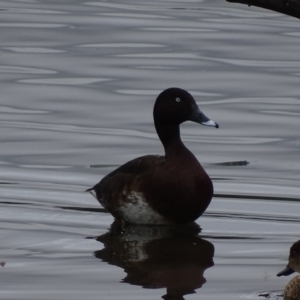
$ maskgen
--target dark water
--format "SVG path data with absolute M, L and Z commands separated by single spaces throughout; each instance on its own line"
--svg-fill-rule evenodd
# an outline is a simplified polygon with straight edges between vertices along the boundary
M 0 191 L 0 298 L 8 300 L 43 299 L 160 299 L 163 295 L 167 299 L 193 299 L 266 299 L 261 294 L 266 291 L 274 300 L 290 278 L 277 278 L 276 274 L 285 265 L 289 247 L 299 236 L 299 169 L 299 132 L 300 24 L 298 20 L 271 12 L 216 0 L 190 1 L 62 1 L 0 1 L 0 91 L 0 140 Z M 138 156 L 163 151 L 152 124 L 152 107 L 158 92 L 172 86 L 183 87 L 192 93 L 203 111 L 220 125 L 220 129 L 204 128 L 192 123 L 181 126 L 184 142 L 195 154 L 213 179 L 216 194 L 206 213 L 197 222 L 201 229 L 155 228 L 129 228 L 122 230 L 115 225 L 108 231 L 113 220 L 85 190 L 118 165 Z

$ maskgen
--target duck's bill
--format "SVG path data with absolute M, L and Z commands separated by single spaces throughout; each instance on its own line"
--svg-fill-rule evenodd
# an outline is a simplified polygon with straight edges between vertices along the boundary
M 209 119 L 208 121 L 202 122 L 200 123 L 205 126 L 209 126 L 219 128 L 219 125 L 215 122 L 213 120 Z
M 278 277 L 283 276 L 287 276 L 295 272 L 289 265 L 290 264 L 288 264 L 285 269 L 278 273 L 277 275 Z
M 195 107 L 195 108 L 191 114 L 189 116 L 188 120 L 193 121 L 197 123 L 201 124 L 205 126 L 216 127 L 214 128 L 219 128 L 219 126 L 217 123 L 210 119 L 202 112 L 200 110 L 198 107 Z

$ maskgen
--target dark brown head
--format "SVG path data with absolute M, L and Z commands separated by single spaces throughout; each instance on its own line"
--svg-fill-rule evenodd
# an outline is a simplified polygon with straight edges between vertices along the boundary
M 298 240 L 298 241 L 294 243 L 290 249 L 289 260 L 288 264 L 285 269 L 278 273 L 277 276 L 282 276 L 282 275 L 286 276 L 291 274 L 295 272 L 300 272 L 300 240 Z
M 157 98 L 154 107 L 154 112 L 153 112 L 155 127 L 159 137 L 163 144 L 166 149 L 169 145 L 175 141 L 180 141 L 180 134 L 179 125 L 184 122 L 190 120 L 206 126 L 212 126 L 218 128 L 219 125 L 205 116 L 200 110 L 191 94 L 184 90 L 179 88 L 170 88 L 163 91 Z
M 200 110 L 191 94 L 184 90 L 179 88 L 169 88 L 160 93 L 156 100 L 153 113 L 154 117 L 155 124 L 166 125 L 179 125 L 184 122 L 190 120 L 206 126 L 212 126 L 218 128 L 219 125 L 205 116 Z
M 289 261 L 289 263 L 291 267 L 294 271 L 300 272 L 300 240 L 296 242 L 292 245 L 292 246 L 290 250 Z

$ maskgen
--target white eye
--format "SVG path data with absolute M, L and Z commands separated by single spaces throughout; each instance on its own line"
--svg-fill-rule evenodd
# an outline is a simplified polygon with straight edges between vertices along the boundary
M 175 100 L 176 102 L 180 102 L 182 100 L 180 98 L 176 98 Z

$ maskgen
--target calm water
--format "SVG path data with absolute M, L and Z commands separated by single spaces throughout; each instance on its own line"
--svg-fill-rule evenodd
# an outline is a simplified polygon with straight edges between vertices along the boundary
M 277 278 L 276 274 L 285 265 L 290 244 L 299 238 L 300 227 L 299 204 L 300 185 L 299 130 L 300 103 L 299 90 L 300 68 L 299 52 L 300 42 L 300 22 L 296 19 L 261 10 L 215 0 L 177 1 L 114 0 L 110 1 L 66 1 L 8 0 L 0 2 L 0 87 L 1 91 L 0 110 L 1 148 L 0 191 L 0 298 L 5 300 L 148 299 L 191 299 L 266 299 L 259 294 L 266 292 L 274 300 L 290 278 Z M 182 135 L 187 146 L 194 152 L 214 181 L 216 195 L 206 213 L 197 222 L 201 228 L 173 228 L 129 227 L 124 231 L 115 224 L 110 228 L 113 220 L 90 195 L 83 192 L 120 164 L 138 156 L 163 151 L 152 124 L 152 107 L 158 92 L 172 86 L 185 88 L 193 94 L 203 111 L 220 125 L 220 129 L 205 128 L 191 123 L 182 125 Z

